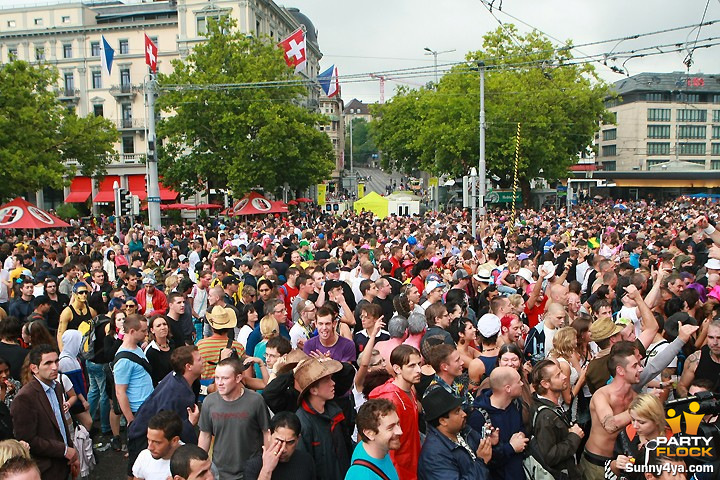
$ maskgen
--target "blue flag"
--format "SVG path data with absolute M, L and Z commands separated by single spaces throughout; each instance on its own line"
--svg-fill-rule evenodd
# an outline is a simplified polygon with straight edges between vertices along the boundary
M 318 81 L 326 95 L 326 96 L 331 97 L 339 93 L 339 82 L 337 68 L 333 65 L 323 72 L 318 75 Z
M 110 76 L 114 55 L 114 50 L 108 43 L 103 35 L 101 39 L 100 49 L 101 63 L 103 70 Z

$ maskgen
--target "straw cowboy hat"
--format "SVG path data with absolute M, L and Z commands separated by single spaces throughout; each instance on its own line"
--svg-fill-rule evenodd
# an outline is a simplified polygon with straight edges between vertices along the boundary
M 315 358 L 309 358 L 300 362 L 294 369 L 294 375 L 296 386 L 300 393 L 297 401 L 300 402 L 311 385 L 320 380 L 341 370 L 343 365 L 338 361 L 330 359 L 320 361 Z
M 234 328 L 237 324 L 237 318 L 235 312 L 230 308 L 225 308 L 215 305 L 211 312 L 206 312 L 206 318 L 211 327 L 216 330 Z

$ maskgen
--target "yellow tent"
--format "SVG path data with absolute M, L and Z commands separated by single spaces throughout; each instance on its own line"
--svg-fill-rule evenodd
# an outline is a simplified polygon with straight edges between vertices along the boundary
M 359 212 L 363 209 L 366 211 L 370 211 L 375 215 L 381 218 L 384 218 L 388 216 L 388 200 L 375 192 L 370 192 L 360 199 L 354 202 L 354 211 Z

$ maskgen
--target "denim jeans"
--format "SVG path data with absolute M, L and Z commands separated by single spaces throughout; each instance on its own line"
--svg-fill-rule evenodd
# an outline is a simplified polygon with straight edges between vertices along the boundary
M 98 364 L 90 361 L 86 361 L 86 368 L 89 379 L 88 399 L 90 415 L 95 419 L 95 413 L 99 400 L 100 404 L 100 414 L 101 428 L 103 433 L 110 432 L 111 430 L 109 419 L 110 403 L 106 390 L 106 379 L 102 364 Z

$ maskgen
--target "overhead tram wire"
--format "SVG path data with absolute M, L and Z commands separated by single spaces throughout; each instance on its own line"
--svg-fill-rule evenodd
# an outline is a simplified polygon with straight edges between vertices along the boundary
M 229 90 L 267 88 L 278 88 L 300 86 L 313 86 L 317 84 L 315 80 L 295 79 L 288 79 L 262 82 L 256 82 L 221 84 L 205 84 L 163 85 L 159 89 L 165 91 L 219 90 Z M 401 69 L 345 75 L 337 77 L 343 83 L 364 83 L 376 81 L 369 74 L 379 74 L 390 75 L 398 79 L 409 79 L 432 75 L 434 71 L 433 66 L 424 66 Z M 624 51 L 614 52 L 611 57 L 616 60 L 648 57 L 685 51 L 684 42 L 674 42 L 660 45 L 655 45 Z M 591 63 L 605 57 L 608 53 L 597 54 L 571 58 L 559 64 L 544 65 L 544 68 L 561 68 L 565 66 L 573 66 Z M 493 70 L 500 71 L 512 71 L 534 66 L 540 68 L 538 58 L 524 62 L 517 62 L 495 65 L 490 64 Z M 438 69 L 444 74 L 467 74 L 472 72 L 466 71 L 453 71 L 452 68 L 459 66 L 467 66 L 468 62 L 454 62 L 438 65 Z M 718 45 L 718 37 L 709 37 L 698 41 L 692 49 L 710 48 Z M 484 60 L 489 63 L 498 57 L 489 57 Z M 533 55 L 538 55 L 546 51 L 534 51 Z M 518 55 L 519 59 L 530 55 Z M 562 48 L 551 51 L 565 50 Z

